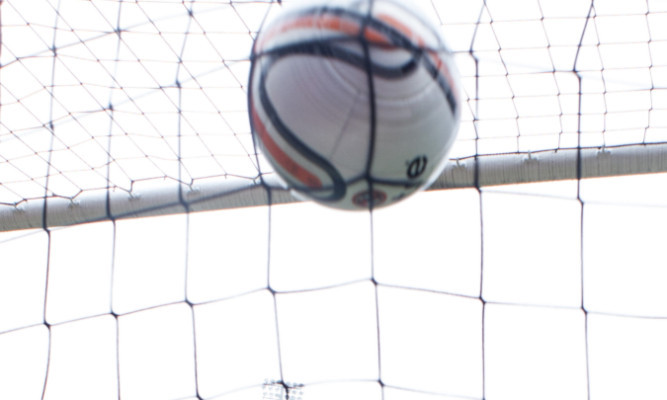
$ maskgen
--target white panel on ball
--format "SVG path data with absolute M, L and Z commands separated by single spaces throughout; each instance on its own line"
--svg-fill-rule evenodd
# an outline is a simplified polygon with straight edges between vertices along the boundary
M 250 118 L 255 142 L 277 172 L 299 197 L 304 197 L 335 208 L 357 210 L 381 207 L 394 203 L 429 185 L 442 170 L 457 133 L 460 118 L 459 79 L 452 57 L 439 33 L 438 27 L 424 16 L 393 0 L 308 1 L 293 7 L 285 6 L 265 24 L 254 44 L 249 89 Z

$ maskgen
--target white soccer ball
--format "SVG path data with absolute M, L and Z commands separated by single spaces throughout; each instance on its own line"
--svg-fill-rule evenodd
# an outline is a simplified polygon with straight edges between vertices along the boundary
M 395 0 L 358 0 L 324 1 L 309 1 L 296 8 L 285 7 L 263 27 L 254 44 L 248 96 L 250 120 L 255 142 L 277 173 L 297 195 L 332 207 L 344 209 L 370 209 L 392 204 L 429 185 L 441 172 L 457 133 L 460 117 L 459 79 L 452 57 L 436 27 L 410 8 L 410 2 Z

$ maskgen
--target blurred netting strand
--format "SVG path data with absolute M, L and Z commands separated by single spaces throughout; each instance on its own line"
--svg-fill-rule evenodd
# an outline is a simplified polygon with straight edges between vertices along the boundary
M 650 210 L 615 203 L 630 191 L 599 197 L 587 194 L 588 178 L 643 174 L 640 180 L 667 171 L 667 5 L 659 1 L 561 0 L 414 1 L 438 19 L 460 69 L 465 102 L 460 133 L 450 163 L 433 188 L 469 188 L 421 194 L 394 209 L 367 213 L 337 213 L 305 204 L 275 205 L 293 201 L 252 145 L 246 102 L 250 47 L 266 15 L 279 5 L 275 1 L 55 0 L 1 0 L 2 31 L 0 62 L 0 232 L 0 272 L 0 398 L 24 399 L 209 399 L 320 400 L 345 398 L 394 400 L 663 398 L 666 321 L 663 275 L 658 274 L 662 237 L 649 227 L 667 220 L 657 184 L 635 186 L 652 194 Z M 516 183 L 562 183 L 537 194 Z M 430 218 L 413 217 L 427 208 Z M 209 214 L 194 211 L 233 209 Z M 345 234 L 329 232 L 337 225 Z

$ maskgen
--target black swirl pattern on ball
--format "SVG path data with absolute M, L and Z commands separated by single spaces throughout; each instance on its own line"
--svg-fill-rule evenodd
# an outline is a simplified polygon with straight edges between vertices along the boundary
M 331 188 L 325 187 L 321 189 L 296 185 L 295 184 L 294 189 L 308 194 L 323 201 L 337 201 L 343 198 L 346 192 L 346 184 L 343 178 L 335 167 L 326 159 L 314 151 L 302 141 L 297 136 L 282 120 L 270 99 L 266 87 L 266 76 L 270 68 L 271 63 L 267 67 L 263 69 L 260 75 L 259 88 L 259 99 L 269 119 L 277 131 L 285 141 L 289 143 L 291 147 L 309 161 L 316 165 L 326 173 L 332 181 Z M 331 189 L 331 194 L 322 194 L 323 191 L 329 192 Z M 275 63 L 275 58 L 271 60 Z
M 434 49 L 424 48 L 415 43 L 403 33 L 384 21 L 346 9 L 322 7 L 303 11 L 294 17 L 318 16 L 331 15 L 347 19 L 365 27 L 381 33 L 389 40 L 391 47 L 404 49 L 413 55 L 412 59 L 404 64 L 391 67 L 380 65 L 370 60 L 373 74 L 384 79 L 395 79 L 402 78 L 413 73 L 420 63 L 433 78 L 444 94 L 452 114 L 456 114 L 458 103 L 454 90 L 435 62 L 426 55 L 430 52 L 435 53 L 447 51 L 444 43 L 437 43 L 440 48 Z M 277 59 L 293 55 L 315 55 L 335 59 L 364 70 L 367 62 L 362 55 L 358 54 L 340 45 L 352 41 L 367 41 L 361 31 L 357 37 L 336 37 L 299 42 L 288 45 L 275 47 L 256 55 L 257 58 L 266 56 Z M 437 33 L 433 32 L 434 37 L 439 37 Z M 368 43 L 373 47 L 373 43 Z

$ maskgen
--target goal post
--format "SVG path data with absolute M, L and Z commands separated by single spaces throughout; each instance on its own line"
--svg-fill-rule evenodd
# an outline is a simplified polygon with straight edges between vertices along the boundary
M 340 212 L 293 198 L 252 144 L 246 101 L 250 48 L 267 14 L 291 1 L 51 0 L 1 0 L 0 15 L 0 399 L 123 399 L 322 400 L 344 398 L 390 400 L 616 399 L 665 397 L 667 315 L 662 227 L 667 223 L 667 96 L 667 8 L 655 1 L 587 1 L 537 0 L 413 1 L 436 19 L 461 71 L 463 110 L 459 136 L 446 167 L 430 189 L 393 206 L 369 212 Z

